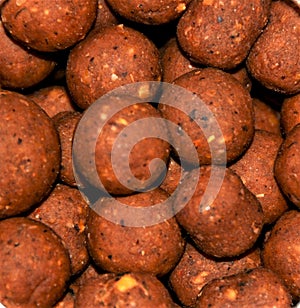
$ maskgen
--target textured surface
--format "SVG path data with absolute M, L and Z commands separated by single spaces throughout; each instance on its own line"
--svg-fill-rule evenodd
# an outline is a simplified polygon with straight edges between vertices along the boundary
M 262 254 L 262 258 L 265 266 L 277 274 L 282 280 L 295 300 L 300 300 L 300 272 L 299 267 L 294 265 L 299 264 L 300 255 L 299 254 L 300 230 L 300 212 L 293 210 L 286 213 L 278 220 L 273 228 L 269 237 L 267 237 Z
M 176 307 L 164 285 L 156 278 L 148 274 L 130 273 L 123 275 L 117 275 L 109 273 L 111 274 L 104 274 L 92 279 L 86 280 L 85 284 L 79 289 L 79 293 L 76 302 L 76 307 L 80 308 L 93 307 L 145 307 L 172 308 Z
M 151 25 L 157 25 L 166 23 L 171 21 L 179 17 L 186 9 L 191 0 L 154 0 L 150 1 L 144 0 L 135 0 L 131 1 L 121 0 L 107 0 L 107 1 L 117 13 L 129 20 L 140 23 Z
M 295 204 L 296 206 L 300 207 L 300 184 L 299 180 L 300 172 L 300 163 L 299 159 L 300 155 L 300 124 L 298 124 L 289 132 L 282 144 L 277 155 L 275 163 L 275 176 L 278 182 L 280 187 L 289 200 Z
M 197 299 L 203 287 L 212 280 L 239 273 L 261 266 L 260 251 L 257 249 L 239 257 L 225 260 L 216 259 L 206 255 L 197 249 L 192 244 L 187 244 L 185 252 L 177 266 L 172 272 L 169 280 L 171 287 L 182 304 L 189 307 L 195 305 Z
M 71 51 L 68 61 L 66 74 L 68 87 L 73 97 L 76 104 L 81 108 L 85 109 L 100 97 L 110 91 L 125 84 L 143 81 L 158 81 L 161 77 L 161 69 L 159 61 L 159 54 L 158 50 L 150 40 L 140 32 L 128 27 L 122 25 L 118 25 L 106 29 L 90 36 Z
M 263 224 L 263 216 L 261 206 L 256 198 L 244 185 L 238 176 L 231 170 L 227 168 L 222 185 L 216 197 L 209 206 L 206 204 L 201 204 L 209 180 L 211 175 L 211 167 L 207 166 L 200 167 L 200 179 L 194 192 L 192 197 L 187 204 L 176 216 L 179 223 L 188 233 L 199 249 L 208 254 L 217 257 L 231 257 L 240 255 L 254 246 L 261 232 Z M 176 198 L 175 205 L 183 204 L 190 193 L 191 187 L 191 182 L 199 170 L 195 169 L 190 172 L 184 179 Z
M 261 32 L 265 24 L 267 23 L 270 1 L 262 1 L 258 0 L 250 1 L 246 0 L 234 1 L 206 0 L 202 1 L 198 0 L 194 0 L 180 19 L 177 28 L 177 35 L 179 43 L 182 48 L 188 55 L 192 59 L 196 62 L 206 65 L 226 69 L 232 69 L 242 62 L 246 57 L 252 45 Z
M 165 118 L 180 126 L 190 137 L 198 153 L 200 164 L 210 164 L 212 153 L 210 147 L 226 145 L 227 162 L 237 159 L 248 147 L 252 140 L 254 132 L 254 122 L 252 101 L 248 91 L 233 77 L 229 74 L 217 69 L 209 68 L 205 68 L 192 71 L 177 78 L 173 83 L 177 86 L 182 87 L 188 91 L 178 93 L 177 88 L 173 88 L 170 92 L 164 93 L 160 101 L 159 108 Z M 181 159 L 192 164 L 199 164 L 192 160 L 190 147 L 182 141 L 181 132 L 172 130 L 170 132 L 175 149 L 179 148 L 181 155 Z M 218 127 L 211 121 L 210 116 L 202 116 L 205 111 L 202 104 L 212 112 L 221 132 L 223 136 L 218 135 Z M 192 111 L 187 115 L 180 111 L 187 107 Z M 202 128 L 206 128 L 207 134 L 211 132 L 211 136 L 205 136 Z M 201 100 L 200 105 L 196 104 L 200 97 Z M 192 93 L 198 97 L 191 98 Z M 202 127 L 199 127 L 198 123 L 202 123 Z M 185 94 L 190 92 L 190 96 Z M 192 99 L 195 99 L 195 104 Z
M 282 142 L 280 135 L 256 129 L 253 141 L 250 147 L 244 155 L 234 164 L 230 168 L 240 176 L 244 184 L 258 199 L 262 207 L 264 215 L 264 223 L 272 223 L 280 217 L 288 208 L 287 203 L 275 179 L 274 172 L 274 163 L 280 146 Z
M 108 271 L 117 273 L 134 272 L 143 272 L 161 276 L 167 274 L 176 264 L 179 260 L 184 250 L 184 243 L 179 226 L 174 217 L 161 223 L 151 226 L 132 227 L 126 226 L 126 217 L 117 212 L 116 215 L 119 215 L 120 223 L 118 224 L 109 221 L 102 217 L 92 210 L 90 210 L 87 227 L 89 251 L 96 264 L 100 267 Z M 130 196 L 117 198 L 118 201 L 124 204 L 120 206 L 128 205 L 134 207 L 150 207 L 167 199 L 167 194 L 161 190 L 155 190 Z M 109 211 L 115 200 L 111 199 L 103 199 L 99 205 L 103 211 Z M 159 215 L 160 211 L 155 213 Z M 154 210 L 152 215 L 155 215 Z
M 298 11 L 283 1 L 273 1 L 270 13 L 270 20 L 262 35 L 258 39 L 252 48 L 247 59 L 247 66 L 251 75 L 267 88 L 287 94 L 292 94 L 300 91 L 300 49 L 296 46 L 299 46 L 300 28 L 300 17 Z
M 68 254 L 58 236 L 49 228 L 43 224 L 26 218 L 10 218 L 0 222 L 0 302 L 7 307 L 51 307 L 63 294 L 70 276 L 70 262 Z
M 17 43 L 6 33 L 2 23 L 0 20 L 0 38 L 1 42 L 0 57 L 0 86 L 13 89 L 16 88 L 25 88 L 33 86 L 44 80 L 54 69 L 56 64 L 53 58 L 47 55 L 30 51 Z
M 71 273 L 74 275 L 80 273 L 87 266 L 89 259 L 86 243 L 85 229 L 86 225 L 86 219 L 88 211 L 88 204 L 86 203 L 77 189 L 69 187 L 65 185 L 58 184 L 45 201 L 28 216 L 30 218 L 43 223 L 51 228 L 59 235 L 68 251 L 71 261 Z
M 53 118 L 57 114 L 61 112 L 68 111 L 75 111 L 73 104 L 66 88 L 62 86 L 58 86 L 54 85 L 55 86 L 44 87 L 31 93 L 26 96 L 37 104 L 47 113 L 49 117 Z
M 61 0 L 50 1 L 44 0 L 9 0 L 4 3 L 1 13 L 2 20 L 6 29 L 18 40 L 30 47 L 37 50 L 47 52 L 52 52 L 62 50 L 72 46 L 79 41 L 84 38 L 88 31 L 91 27 L 96 17 L 97 5 L 97 0 L 73 0 L 75 1 Z
M 195 307 L 197 308 L 204 307 L 220 307 L 243 308 L 270 307 L 287 308 L 291 307 L 291 298 L 285 286 L 283 285 L 281 280 L 273 272 L 263 268 L 258 268 L 246 273 L 241 273 L 234 276 L 216 280 L 208 284 L 204 289 Z
M 68 112 L 61 112 L 55 117 L 53 119 L 55 126 L 59 135 L 61 150 L 61 165 L 60 169 L 59 178 L 63 183 L 73 187 L 77 186 L 76 180 L 74 174 L 73 165 L 72 148 L 73 140 L 77 125 L 83 115 L 79 112 L 71 111 Z
M 60 158 L 60 149 L 58 136 L 52 121 L 43 111 L 42 109 L 24 96 L 14 92 L 4 91 L 0 91 L 0 103 L 1 107 L 0 124 L 0 139 L 1 143 L 0 152 L 0 163 L 1 167 L 0 180 L 0 217 L 3 218 L 21 213 L 27 210 L 47 196 L 59 172 Z
M 300 94 L 298 94 L 293 96 L 285 98 L 283 102 L 280 114 L 281 116 L 280 121 L 281 119 L 281 123 L 283 130 L 286 134 L 295 126 L 300 123 Z

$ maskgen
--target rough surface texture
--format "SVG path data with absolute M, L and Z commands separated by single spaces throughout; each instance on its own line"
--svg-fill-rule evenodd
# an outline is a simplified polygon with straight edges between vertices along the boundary
M 86 108 L 100 97 L 110 91 L 125 84 L 143 81 L 158 81 L 161 77 L 161 69 L 159 61 L 159 51 L 151 41 L 140 32 L 123 25 L 108 27 L 105 30 L 95 33 L 79 44 L 71 51 L 68 61 L 66 74 L 68 87 L 75 102 L 80 107 L 84 109 Z
M 24 96 L 11 91 L 0 91 L 0 103 L 1 107 L 0 124 L 0 138 L 1 142 L 0 153 L 0 163 L 1 167 L 0 180 L 1 191 L 0 192 L 0 218 L 3 218 L 21 213 L 27 210 L 47 196 L 50 191 L 51 187 L 58 175 L 60 162 L 60 149 L 58 136 L 52 121 L 43 111 L 42 109 Z
M 235 160 L 247 149 L 252 140 L 254 132 L 254 121 L 252 101 L 248 91 L 233 77 L 229 74 L 217 69 L 211 68 L 205 68 L 192 71 L 179 77 L 174 81 L 174 85 L 185 88 L 186 92 L 173 88 L 164 92 L 160 101 L 159 108 L 165 118 L 178 125 L 181 129 L 170 131 L 174 148 L 181 154 L 181 159 L 192 164 L 199 164 L 191 156 L 191 146 L 182 141 L 182 131 L 186 132 L 193 142 L 192 148 L 196 148 L 200 164 L 210 164 L 212 157 L 212 153 L 210 148 L 218 147 L 225 143 L 226 147 L 226 158 L 228 162 Z M 212 112 L 218 126 L 214 124 L 209 114 L 205 110 L 203 106 Z M 203 129 L 205 129 L 208 136 L 204 136 Z M 180 110 L 187 110 L 188 107 L 189 111 L 184 113 Z M 223 136 L 217 135 L 220 131 Z M 197 123 L 201 124 L 200 128 Z
M 171 157 L 168 165 L 168 169 L 165 177 L 162 182 L 160 186 L 160 188 L 164 190 L 169 194 L 173 194 L 182 180 L 185 175 L 188 171 L 183 169 L 180 164 Z
M 285 98 L 282 105 L 280 113 L 280 120 L 282 128 L 285 134 L 286 134 L 295 126 L 300 123 L 300 94 L 298 94 L 293 96 Z
M 35 307 L 50 307 L 58 301 L 63 294 L 70 276 L 70 262 L 68 254 L 58 236 L 49 228 L 43 224 L 26 218 L 10 218 L 0 222 L 0 302 L 7 307 L 22 307 L 26 308 Z
M 125 0 L 107 0 L 107 1 L 117 13 L 129 20 L 140 23 L 152 25 L 157 25 L 166 23 L 171 21 L 181 16 L 186 9 L 191 0 L 154 0 L 150 1 L 144 0 L 134 0 L 129 2 Z
M 53 118 L 56 115 L 61 112 L 70 111 L 75 111 L 75 107 L 70 97 L 66 88 L 62 86 L 58 86 L 54 85 L 55 86 L 44 87 L 31 93 L 26 96 L 37 104 L 47 113 L 49 117 Z
M 299 46 L 300 28 L 300 19 L 299 12 L 284 1 L 273 1 L 270 14 L 270 21 L 262 34 L 253 46 L 247 59 L 247 66 L 250 74 L 266 87 L 272 90 L 281 92 L 287 94 L 292 94 L 300 91 L 300 49 L 294 46 Z
M 92 28 L 92 32 L 95 31 L 100 31 L 108 27 L 116 25 L 119 23 L 118 17 L 109 5 L 108 5 L 106 0 L 98 0 L 96 19 L 94 23 Z
M 74 295 L 70 292 L 68 292 L 54 307 L 55 308 L 75 308 L 75 300 Z
M 161 49 L 161 60 L 163 71 L 163 81 L 171 83 L 177 78 L 184 74 L 196 69 L 203 67 L 201 64 L 193 62 L 189 59 L 187 55 L 181 48 L 176 37 L 172 37 Z M 243 65 L 235 68 L 229 71 L 228 72 L 240 82 L 246 89 L 250 91 L 252 86 L 252 83 L 245 67 Z
M 83 286 L 79 289 L 79 293 L 76 302 L 76 307 L 80 308 L 93 307 L 147 307 L 170 308 L 178 307 L 173 302 L 165 286 L 155 277 L 149 274 L 131 273 L 121 275 L 111 274 L 103 274 L 96 278 L 87 280 Z
M 289 294 L 279 277 L 276 276 L 273 272 L 263 268 L 258 268 L 246 273 L 242 273 L 222 279 L 218 279 L 208 284 L 203 290 L 195 306 L 196 308 L 205 307 L 221 307 L 244 308 L 269 307 L 287 308 L 291 307 L 292 302 Z
M 1 13 L 2 20 L 5 27 L 11 34 L 14 37 L 25 45 L 37 50 L 45 52 L 52 52 L 62 50 L 70 47 L 85 37 L 88 31 L 91 27 L 96 17 L 97 5 L 97 0 L 76 0 L 72 1 L 64 0 L 46 1 L 48 0 L 7 0 L 4 4 Z
M 75 131 L 78 124 L 82 116 L 82 114 L 78 112 L 72 111 L 62 112 L 56 115 L 53 119 L 56 128 L 59 136 L 61 149 L 61 165 L 60 169 L 59 178 L 63 183 L 76 188 L 77 184 L 76 179 L 74 174 L 73 165 L 72 148 Z
M 116 195 L 122 195 L 144 190 L 158 186 L 162 174 L 169 156 L 169 143 L 158 137 L 167 135 L 167 129 L 164 123 L 157 121 L 162 120 L 159 111 L 151 105 L 147 103 L 134 103 L 131 97 L 111 97 L 106 99 L 85 121 L 85 116 L 77 126 L 77 132 L 75 138 L 75 160 L 76 168 L 84 177 L 90 183 L 101 190 Z M 123 102 L 129 103 L 129 107 L 124 107 Z M 99 120 L 100 118 L 106 121 L 103 125 Z M 149 131 L 153 137 L 147 138 Z M 95 160 L 94 165 L 92 160 Z
M 177 266 L 171 273 L 169 281 L 171 287 L 183 305 L 189 307 L 193 307 L 203 287 L 212 280 L 240 273 L 261 266 L 260 251 L 257 249 L 239 257 L 225 260 L 219 260 L 208 256 L 198 250 L 192 244 L 187 244 L 185 252 Z
M 180 19 L 177 28 L 177 35 L 179 43 L 182 48 L 188 55 L 192 59 L 196 62 L 209 66 L 225 69 L 232 69 L 242 62 L 246 57 L 252 45 L 261 32 L 267 21 L 270 3 L 271 1 L 266 1 L 256 0 L 249 2 L 248 0 L 232 1 L 208 0 L 201 1 L 199 0 L 194 0 Z
M 254 114 L 255 122 L 255 129 L 260 130 L 264 130 L 279 135 L 277 136 L 281 136 L 280 114 L 269 105 L 261 100 L 254 98 L 253 101 Z
M 88 205 L 82 197 L 80 192 L 76 188 L 71 188 L 65 185 L 57 184 L 57 185 L 45 201 L 31 213 L 28 217 L 37 221 L 39 221 L 45 224 L 51 228 L 59 235 L 68 251 L 71 261 L 71 270 L 73 276 L 83 271 L 89 262 L 89 258 L 86 243 L 85 229 L 86 227 L 86 221 L 88 210 Z
M 53 58 L 48 55 L 27 50 L 27 49 L 20 45 L 15 41 L 6 33 L 2 23 L 0 20 L 0 38 L 1 42 L 0 57 L 0 86 L 13 89 L 27 88 L 37 84 L 46 78 L 54 70 L 56 63 Z
M 274 163 L 280 146 L 282 142 L 282 138 L 277 134 L 276 134 L 261 130 L 256 130 L 253 141 L 245 154 L 236 162 L 230 167 L 234 171 L 240 176 L 244 184 L 258 199 L 262 207 L 264 215 L 264 223 L 270 224 L 279 218 L 288 208 L 287 203 L 275 179 L 274 172 Z
M 110 211 L 112 206 L 115 204 L 115 200 L 110 198 L 106 198 L 96 205 L 102 209 L 101 216 L 97 214 L 94 210 L 90 210 L 87 227 L 89 251 L 96 264 L 101 268 L 111 272 L 119 273 L 132 272 L 131 271 L 149 273 L 161 276 L 167 274 L 176 264 L 179 260 L 184 250 L 184 241 L 182 237 L 180 229 L 174 217 L 163 222 L 154 225 L 134 227 L 127 226 L 127 217 L 118 213 L 119 224 L 109 221 L 104 218 L 103 211 Z M 132 207 L 150 207 L 153 205 L 161 203 L 167 199 L 167 194 L 161 190 L 155 190 L 131 196 L 117 198 L 117 201 L 122 202 L 121 206 L 128 205 Z
M 272 230 L 270 235 L 266 240 L 263 250 L 262 255 L 264 266 L 270 269 L 278 275 L 282 280 L 295 300 L 299 301 L 300 297 L 300 268 L 294 264 L 299 264 L 299 258 L 300 260 L 299 252 L 300 230 L 300 212 L 293 210 L 284 214 L 276 223 Z
M 193 70 L 199 68 L 199 65 L 189 60 L 189 59 L 181 49 L 176 38 L 172 37 L 163 47 L 161 51 L 161 59 L 163 71 L 163 78 L 162 78 L 164 82 L 168 82 L 170 83 L 180 76 Z
M 300 207 L 300 184 L 299 180 L 300 172 L 300 159 L 299 161 L 300 153 L 300 124 L 298 124 L 289 132 L 282 144 L 277 155 L 275 163 L 275 176 L 279 185 L 283 192 L 291 202 L 293 202 L 296 206 Z
M 201 203 L 209 181 L 211 174 L 211 166 L 204 166 L 199 169 L 192 170 L 184 179 L 176 198 L 175 205 L 179 206 L 183 204 L 188 200 L 186 206 L 177 213 L 176 217 L 179 223 L 188 233 L 195 243 L 198 248 L 207 254 L 220 258 L 237 256 L 252 248 L 257 240 L 261 232 L 263 224 L 263 215 L 261 206 L 256 198 L 244 185 L 238 176 L 232 171 L 227 168 L 219 191 L 216 196 L 215 199 L 211 200 L 211 204 Z M 196 188 L 192 193 L 192 199 L 187 199 L 193 188 L 191 183 L 200 171 L 200 176 Z

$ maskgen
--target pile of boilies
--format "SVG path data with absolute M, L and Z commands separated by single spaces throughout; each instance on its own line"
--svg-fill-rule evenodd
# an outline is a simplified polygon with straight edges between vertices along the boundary
M 247 0 L 106 0 L 0 0 L 0 303 L 6 307 L 81 307 L 85 308 L 102 307 L 290 307 L 300 301 L 300 9 L 295 1 Z M 125 88 L 132 85 L 130 94 L 110 95 L 112 90 Z M 108 98 L 90 112 L 101 97 Z M 137 129 L 126 130 L 136 122 L 140 123 Z M 134 209 L 129 217 L 123 209 Z M 155 87 L 161 81 L 170 86 Z M 104 123 L 100 133 L 98 120 Z M 73 138 L 77 138 L 75 155 Z

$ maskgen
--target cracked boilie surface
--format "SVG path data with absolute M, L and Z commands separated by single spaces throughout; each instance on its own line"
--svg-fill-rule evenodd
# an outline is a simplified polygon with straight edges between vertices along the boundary
M 67 185 L 57 184 L 47 199 L 42 202 L 28 217 L 32 219 L 43 223 L 53 229 L 61 238 L 70 256 L 71 264 L 71 272 L 73 276 L 84 270 L 89 261 L 89 257 L 86 245 L 86 238 L 85 233 L 86 223 L 86 219 L 88 211 L 88 205 L 83 198 L 80 193 L 76 188 L 72 188 Z
M 76 307 L 80 308 L 91 307 L 156 307 L 173 308 L 178 307 L 172 300 L 168 291 L 162 283 L 155 277 L 149 274 L 133 273 L 128 273 L 123 275 L 119 275 L 108 273 L 86 280 L 84 284 L 79 289 L 78 295 L 76 299 Z
M 280 146 L 283 140 L 280 135 L 261 130 L 255 130 L 254 139 L 246 153 L 236 162 L 229 167 L 239 175 L 245 185 L 258 199 L 262 207 L 264 215 L 264 223 L 270 224 L 277 220 L 288 208 L 287 202 L 280 189 L 275 179 L 274 172 L 274 163 Z
M 244 308 L 269 307 L 287 308 L 291 307 L 291 297 L 287 290 L 287 289 L 278 276 L 268 269 L 262 268 L 258 268 L 247 272 L 220 279 L 216 279 L 204 287 L 203 291 L 200 295 L 195 307 L 221 307 Z
M 187 244 L 185 251 L 181 259 L 169 277 L 169 284 L 182 304 L 188 307 L 194 306 L 201 291 L 205 285 L 215 279 L 217 279 L 247 271 L 254 268 L 261 266 L 260 250 L 256 249 L 245 254 L 238 258 L 218 259 L 208 256 L 197 249 L 191 244 Z
M 53 118 L 56 115 L 61 112 L 71 111 L 75 111 L 75 107 L 68 93 L 68 90 L 63 86 L 54 85 L 52 86 L 43 87 L 27 95 L 27 97 L 34 101 L 37 104 L 47 113 L 49 117 Z

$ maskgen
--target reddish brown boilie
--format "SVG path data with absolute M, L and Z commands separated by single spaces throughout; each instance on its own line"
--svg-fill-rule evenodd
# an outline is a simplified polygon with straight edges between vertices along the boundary
M 160 204 L 167 200 L 168 196 L 163 190 L 158 189 L 147 192 L 133 195 L 127 197 L 109 198 L 104 198 L 98 201 L 89 214 L 87 226 L 88 238 L 88 243 L 90 254 L 98 267 L 108 271 L 117 273 L 136 272 L 150 273 L 154 275 L 162 276 L 168 273 L 176 264 L 179 260 L 184 250 L 184 241 L 182 237 L 180 229 L 175 219 L 172 215 L 170 204 L 166 205 L 160 205 Z M 170 207 L 170 219 L 162 219 L 161 214 L 163 207 Z M 122 211 L 122 207 L 129 208 L 132 214 L 128 215 Z M 157 220 L 149 225 L 149 218 Z M 152 212 L 147 214 L 142 209 L 147 209 Z M 151 207 L 157 205 L 161 206 L 156 210 Z M 131 222 L 136 222 L 139 224 L 133 226 Z
M 54 117 L 53 121 L 58 132 L 61 148 L 61 165 L 60 169 L 59 178 L 63 183 L 76 188 L 77 184 L 74 174 L 73 166 L 72 149 L 73 141 L 76 128 L 82 116 L 82 114 L 78 112 L 72 111 L 66 112 L 61 112 Z
M 86 219 L 88 211 L 88 205 L 82 197 L 80 192 L 76 188 L 71 188 L 65 185 L 57 184 L 57 185 L 45 201 L 43 201 L 28 217 L 41 222 L 52 228 L 60 237 L 62 240 L 69 253 L 71 261 L 71 271 L 72 275 L 78 274 L 87 266 L 89 259 L 88 252 L 86 246 L 86 238 L 85 233 L 86 223 Z
M 86 281 L 85 284 L 80 287 L 78 295 L 76 299 L 76 307 L 80 308 L 93 307 L 156 307 L 173 308 L 177 307 L 173 302 L 168 291 L 162 283 L 155 277 L 149 274 L 129 273 L 123 275 L 119 275 L 108 273 Z
M 53 118 L 56 115 L 61 112 L 70 111 L 75 111 L 75 107 L 71 100 L 71 99 L 66 88 L 62 86 L 51 86 L 47 87 L 41 88 L 31 93 L 26 96 L 37 104 L 47 113 L 49 117 Z
M 280 113 L 280 120 L 283 130 L 286 134 L 295 126 L 300 123 L 300 94 L 298 94 L 293 96 L 285 98 L 282 105 Z
M 271 6 L 270 17 L 270 21 L 262 34 L 255 43 L 250 52 L 246 62 L 249 73 L 263 85 L 269 89 L 287 94 L 294 94 L 300 91 L 300 54 L 299 49 L 300 25 L 300 16 L 296 9 L 284 1 L 273 1 Z
M 282 138 L 277 134 L 276 134 L 261 130 L 256 130 L 253 141 L 244 155 L 230 167 L 234 171 L 240 176 L 244 184 L 259 200 L 263 210 L 264 216 L 264 223 L 270 224 L 279 218 L 288 208 L 287 203 L 275 179 L 274 172 L 274 163 L 280 146 L 282 142 Z
M 300 207 L 300 180 L 299 182 L 300 174 L 300 124 L 298 124 L 287 134 L 286 138 L 281 145 L 275 161 L 275 176 L 280 187 L 289 200 L 294 203 L 298 207 Z
M 195 243 L 198 248 L 205 253 L 218 258 L 227 257 L 232 257 L 240 255 L 253 247 L 257 240 L 261 232 L 263 224 L 263 215 L 260 203 L 256 198 L 244 185 L 238 175 L 229 169 L 225 170 L 224 179 L 220 169 L 215 166 L 213 170 L 210 166 L 204 166 L 199 169 L 192 170 L 184 179 L 180 187 L 174 203 L 175 209 L 178 211 L 177 207 L 186 204 L 176 215 L 178 222 L 188 233 Z M 214 174 L 214 192 L 208 185 L 214 170 L 219 170 L 217 177 Z M 206 190 L 210 192 L 209 199 L 204 198 Z M 199 174 L 199 179 L 195 188 L 193 183 L 197 178 Z M 218 190 L 217 182 L 223 179 Z
M 268 19 L 270 0 L 266 1 L 255 0 L 250 2 L 248 0 L 232 1 L 208 0 L 201 1 L 199 0 L 194 0 L 180 19 L 177 28 L 177 35 L 179 43 L 182 48 L 192 60 L 201 64 L 226 69 L 232 69 L 245 60 L 252 45 L 260 34 Z
M 58 301 L 65 291 L 70 275 L 70 263 L 69 256 L 59 237 L 50 228 L 43 224 L 27 218 L 7 218 L 0 222 L 0 302 L 7 307 L 22 307 L 26 308 L 35 307 L 51 307 Z
M 206 255 L 190 244 L 187 244 L 185 252 L 177 266 L 171 273 L 169 281 L 172 289 L 183 305 L 189 307 L 193 307 L 203 287 L 208 283 L 215 279 L 221 278 L 247 271 L 254 268 L 261 266 L 260 251 L 257 249 L 246 254 L 238 258 L 227 259 L 223 260 L 216 259 Z
M 280 117 L 279 113 L 269 105 L 261 100 L 254 97 L 253 102 L 254 111 L 255 125 L 255 129 L 268 131 L 276 134 L 281 137 Z
M 148 103 L 134 103 L 137 101 L 131 97 L 125 97 L 107 96 L 101 104 L 95 105 L 88 117 L 83 116 L 79 124 L 78 124 L 73 146 L 76 170 L 91 184 L 103 191 L 103 190 L 115 195 L 123 195 L 132 193 L 136 191 L 142 191 L 158 185 L 169 157 L 169 144 L 162 138 L 167 136 L 167 129 L 158 110 Z
M 273 228 L 272 228 L 270 236 L 266 239 L 262 253 L 263 265 L 276 273 L 282 280 L 295 300 L 299 301 L 300 297 L 300 270 L 298 265 L 300 261 L 299 247 L 300 237 L 300 212 L 293 210 L 286 213 L 278 220 Z
M 245 307 L 250 308 L 263 307 L 267 307 L 290 308 L 292 303 L 290 294 L 278 276 L 271 271 L 264 268 L 258 268 L 251 271 L 212 281 L 212 282 L 205 286 L 194 308 L 207 307 L 227 307 L 238 308 Z
M 97 0 L 76 0 L 72 1 L 64 0 L 49 1 L 45 0 L 29 0 L 25 1 L 11 0 L 7 0 L 3 5 L 1 13 L 2 21 L 5 27 L 11 34 L 15 38 L 31 48 L 45 52 L 53 52 L 62 50 L 71 47 L 79 41 L 83 39 L 91 27 L 96 17 L 97 4 Z
M 223 153 L 218 151 L 226 151 L 226 158 L 228 162 L 235 160 L 244 153 L 249 146 L 252 140 L 254 132 L 254 122 L 252 101 L 248 91 L 233 77 L 229 74 L 217 69 L 211 68 L 204 68 L 191 71 L 177 78 L 173 83 L 177 87 L 167 88 L 160 100 L 159 108 L 165 118 L 178 126 L 178 130 L 170 129 L 170 133 L 175 150 L 179 153 L 182 160 L 188 163 L 195 165 L 202 164 L 210 164 L 212 159 Z M 193 143 L 187 144 L 182 137 L 184 131 L 191 139 Z M 193 151 L 195 147 L 199 156 L 196 159 L 191 156 Z M 217 149 L 213 153 L 211 149 Z M 180 90 L 182 87 L 187 91 Z M 207 132 L 205 137 L 204 130 Z M 206 109 L 212 113 L 207 112 Z
M 56 63 L 51 56 L 29 50 L 12 39 L 6 32 L 1 21 L 0 22 L 0 38 L 1 42 L 0 57 L 0 87 L 15 89 L 27 88 L 38 84 L 46 78 L 54 70 Z
M 75 47 L 71 52 L 68 61 L 66 75 L 68 87 L 75 102 L 80 107 L 85 109 L 103 95 L 108 92 L 123 85 L 143 81 L 158 81 L 161 77 L 161 69 L 159 61 L 159 52 L 155 45 L 145 36 L 140 32 L 131 28 L 121 25 L 107 28 L 101 31 L 89 36 Z M 143 99 L 147 99 L 147 95 Z
M 0 217 L 3 218 L 19 214 L 24 212 L 39 202 L 48 195 L 54 182 L 58 175 L 60 163 L 60 149 L 58 136 L 52 121 L 40 107 L 24 96 L 20 94 L 8 91 L 0 91 L 0 106 L 1 104 L 0 127 L 1 144 L 0 151 L 0 163 L 1 167 L 0 180 Z
M 108 27 L 116 25 L 119 23 L 118 17 L 108 4 L 106 0 L 98 0 L 96 19 L 93 25 L 91 32 L 97 31 L 97 32 L 102 30 Z
M 154 0 L 150 1 L 144 0 L 134 0 L 129 2 L 125 0 L 107 0 L 116 13 L 129 20 L 140 23 L 151 25 L 157 25 L 167 23 L 181 16 L 186 9 L 191 0 Z

